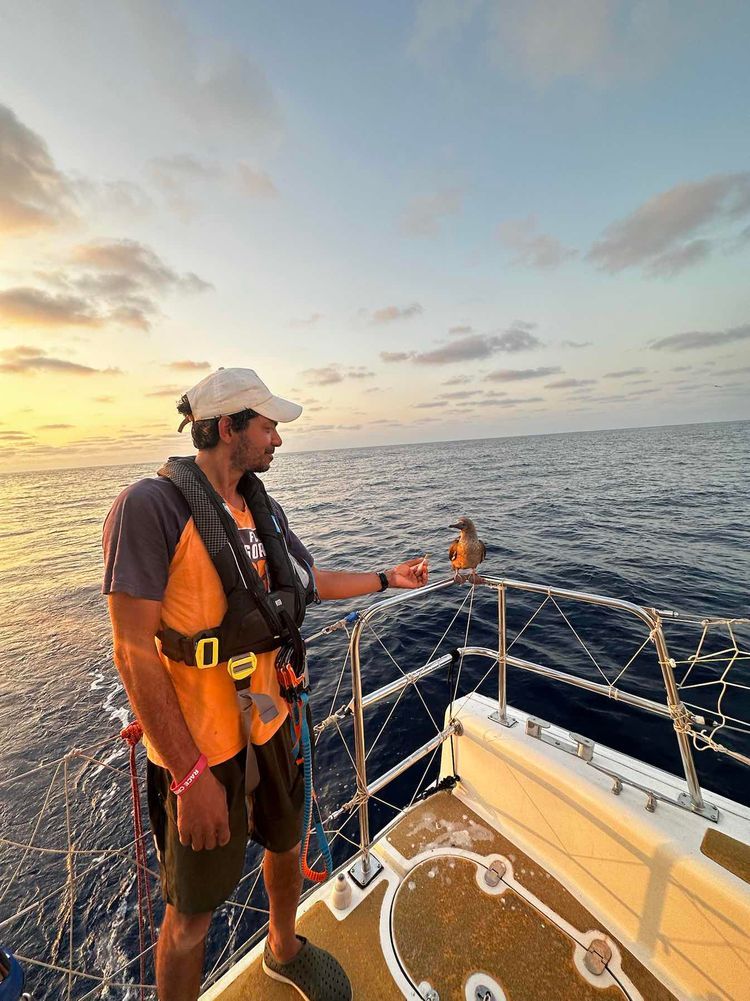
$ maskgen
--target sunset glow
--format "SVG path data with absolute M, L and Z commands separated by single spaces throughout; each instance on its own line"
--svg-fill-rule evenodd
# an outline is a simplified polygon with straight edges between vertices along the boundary
M 185 390 L 218 365 L 255 367 L 274 392 L 304 404 L 304 416 L 284 433 L 290 450 L 750 418 L 750 132 L 747 4 L 727 2 L 719 19 L 705 4 L 491 0 L 479 3 L 298 4 L 126 2 L 112 6 L 77 0 L 64 6 L 0 3 L 3 55 L 0 77 L 0 471 L 143 461 L 191 450 L 189 438 L 178 436 L 175 402 Z

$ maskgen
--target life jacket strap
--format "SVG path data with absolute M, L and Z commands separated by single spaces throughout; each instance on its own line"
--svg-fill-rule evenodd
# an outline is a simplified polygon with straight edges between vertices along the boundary
M 203 669 L 216 666 L 222 660 L 220 648 L 218 629 L 204 630 L 191 636 L 187 636 L 168 626 L 163 626 L 157 634 L 164 655 L 171 660 L 182 662 L 189 666 Z

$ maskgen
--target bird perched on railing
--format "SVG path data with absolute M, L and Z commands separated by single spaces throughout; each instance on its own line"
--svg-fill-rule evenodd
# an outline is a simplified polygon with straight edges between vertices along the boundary
M 486 546 L 477 536 L 475 525 L 470 518 L 462 516 L 450 527 L 460 529 L 460 534 L 450 545 L 448 556 L 455 571 L 467 569 L 475 571 L 477 567 L 486 557 Z

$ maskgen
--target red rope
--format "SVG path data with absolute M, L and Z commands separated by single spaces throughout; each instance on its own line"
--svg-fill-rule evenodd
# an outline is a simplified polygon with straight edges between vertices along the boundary
M 142 986 L 146 981 L 146 914 L 148 918 L 148 925 L 152 950 L 154 945 L 154 923 L 150 884 L 148 879 L 146 850 L 144 842 L 145 836 L 143 831 L 141 805 L 137 773 L 136 748 L 143 735 L 143 728 L 136 720 L 121 731 L 120 736 L 130 746 L 130 773 L 136 864 L 138 903 L 138 919 L 140 966 L 140 982 Z M 143 985 L 140 989 L 141 1001 L 145 998 Z

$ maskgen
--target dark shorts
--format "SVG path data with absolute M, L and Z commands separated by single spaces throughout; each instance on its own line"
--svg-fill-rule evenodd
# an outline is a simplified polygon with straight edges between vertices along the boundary
M 226 787 L 230 826 L 230 840 L 227 845 L 210 850 L 196 851 L 180 843 L 177 829 L 176 798 L 169 788 L 171 773 L 149 761 L 147 767 L 147 788 L 149 812 L 159 857 L 162 891 L 165 901 L 184 914 L 210 912 L 230 897 L 242 877 L 248 837 L 271 852 L 286 852 L 300 843 L 304 796 L 303 769 L 293 760 L 290 725 L 288 719 L 266 744 L 255 747 L 261 781 L 252 796 L 251 821 L 249 825 L 245 794 L 245 749 L 229 760 L 211 768 L 212 773 Z

